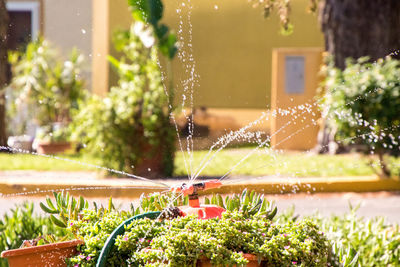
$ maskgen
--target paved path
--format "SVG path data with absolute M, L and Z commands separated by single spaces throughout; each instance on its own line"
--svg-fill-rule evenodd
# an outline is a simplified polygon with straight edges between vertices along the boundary
M 354 205 L 361 204 L 357 214 L 367 217 L 382 216 L 387 217 L 388 221 L 394 223 L 400 223 L 400 192 L 395 193 L 389 192 L 379 192 L 377 193 L 337 193 L 315 194 L 311 195 L 305 194 L 279 195 L 272 195 L 266 196 L 271 200 L 275 201 L 280 212 L 295 205 L 296 209 L 296 214 L 305 215 L 313 214 L 315 211 L 319 211 L 322 215 L 338 214 L 342 214 L 348 211 L 349 201 Z M 35 202 L 37 211 L 39 211 L 38 203 L 45 198 L 32 197 L 31 198 L 21 197 L 13 198 L 0 198 L 0 214 L 3 214 L 16 204 L 28 200 Z M 117 198 L 113 201 L 122 208 L 128 208 L 131 202 L 137 203 L 138 199 Z M 89 198 L 90 202 L 94 201 L 107 205 L 108 198 Z

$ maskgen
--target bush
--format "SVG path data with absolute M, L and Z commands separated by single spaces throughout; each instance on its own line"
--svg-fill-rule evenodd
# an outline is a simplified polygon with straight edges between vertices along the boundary
M 118 237 L 116 241 L 116 246 L 109 256 L 107 264 L 111 266 L 164 266 L 194 266 L 195 261 L 203 256 L 211 259 L 212 263 L 218 266 L 231 266 L 235 264 L 241 265 L 247 262 L 243 257 L 242 253 L 250 253 L 260 256 L 264 261 L 272 266 L 286 266 L 290 265 L 307 266 L 326 266 L 330 254 L 329 242 L 315 224 L 308 220 L 297 223 L 290 222 L 282 224 L 277 224 L 267 218 L 266 214 L 257 214 L 246 218 L 240 210 L 225 212 L 222 219 L 199 220 L 193 217 L 181 217 L 170 220 L 156 220 L 142 219 L 134 221 L 126 229 L 125 234 Z M 94 266 L 105 242 L 112 231 L 121 223 L 129 217 L 129 213 L 121 213 L 114 211 L 101 214 L 93 210 L 85 210 L 81 219 L 70 222 L 69 229 L 85 239 L 85 245 L 80 248 L 81 254 L 70 259 L 70 266 Z
M 257 255 L 266 263 L 273 266 L 291 265 L 308 266 L 325 266 L 331 261 L 330 252 L 330 244 L 324 235 L 312 221 L 308 220 L 299 222 L 289 221 L 278 223 L 272 221 L 276 213 L 276 209 L 260 194 L 244 190 L 242 194 L 229 196 L 224 199 L 219 195 L 215 195 L 210 198 L 206 198 L 205 202 L 222 206 L 228 209 L 220 219 L 199 220 L 193 217 L 180 217 L 173 219 L 169 219 L 165 216 L 158 220 L 143 219 L 134 221 L 127 227 L 125 233 L 117 238 L 116 245 L 107 259 L 107 264 L 111 266 L 142 266 L 147 264 L 151 266 L 159 266 L 167 263 L 171 266 L 192 266 L 199 258 L 204 257 L 211 259 L 212 263 L 221 266 L 236 264 L 241 265 L 247 262 L 242 253 L 249 253 Z M 130 217 L 148 211 L 159 211 L 176 206 L 187 205 L 189 197 L 155 194 L 141 197 L 140 204 L 137 208 L 131 207 L 130 211 L 116 211 L 110 198 L 108 208 L 84 209 L 79 216 L 75 212 L 87 205 L 83 199 L 76 200 L 68 194 L 57 193 L 55 205 L 48 197 L 45 204 L 41 204 L 42 208 L 51 214 L 60 213 L 61 224 L 56 217 L 52 217 L 53 222 L 67 226 L 70 233 L 79 238 L 84 239 L 85 244 L 78 249 L 82 252 L 77 256 L 70 259 L 69 264 L 73 266 L 94 266 L 107 239 L 117 226 Z
M 84 143 L 87 151 L 100 157 L 103 161 L 103 165 L 115 169 L 121 170 L 150 178 L 172 176 L 175 147 L 175 128 L 170 121 L 170 116 L 174 110 L 174 95 L 171 62 L 177 52 L 176 37 L 165 24 L 161 23 L 163 15 L 163 5 L 161 0 L 151 0 L 135 1 L 127 0 L 134 22 L 128 31 L 117 33 L 114 41 L 116 50 L 123 53 L 122 59 L 118 60 L 113 57 L 109 56 L 110 61 L 117 71 L 119 76 L 118 86 L 112 88 L 104 99 L 93 96 L 89 97 L 83 107 L 75 117 L 76 121 L 74 129 L 76 138 Z M 166 57 L 169 86 L 164 85 L 159 64 L 159 58 L 162 54 Z
M 24 53 L 16 52 L 9 53 L 9 60 L 12 66 L 12 70 L 13 78 L 11 84 L 13 101 L 14 105 L 13 110 L 14 114 L 20 110 L 21 105 L 27 105 L 30 114 L 28 120 L 33 119 L 36 124 L 42 128 L 39 138 L 48 141 L 58 141 L 65 140 L 68 134 L 66 128 L 71 119 L 71 112 L 78 107 L 78 101 L 82 98 L 84 82 L 81 76 L 81 65 L 83 61 L 83 57 L 75 48 L 72 52 L 68 60 L 64 61 L 59 60 L 56 52 L 46 40 L 40 39 L 36 41 L 29 43 Z
M 330 218 L 324 218 L 320 216 L 313 216 L 312 220 L 316 222 L 326 234 L 329 239 L 337 245 L 346 248 L 350 251 L 352 250 L 358 254 L 358 262 L 359 266 L 372 267 L 400 266 L 400 227 L 396 224 L 393 225 L 386 223 L 383 217 L 378 217 L 370 219 L 365 219 L 356 215 L 356 209 L 352 209 L 346 215 L 334 216 Z
M 116 48 L 124 54 L 120 61 L 110 57 L 111 62 L 118 72 L 119 77 L 118 86 L 111 88 L 110 92 L 103 98 L 95 96 L 89 96 L 85 102 L 81 104 L 81 108 L 74 117 L 73 130 L 75 139 L 85 144 L 86 148 L 83 150 L 101 158 L 103 166 L 145 176 L 171 176 L 173 168 L 174 146 L 175 136 L 173 127 L 170 122 L 169 116 L 168 99 L 164 91 L 160 68 L 158 64 L 157 51 L 155 47 L 151 48 L 145 47 L 134 32 L 134 25 L 129 33 L 121 33 L 116 36 Z M 161 166 L 153 165 L 149 162 L 153 159 L 158 160 Z
M 391 175 L 388 156 L 393 156 L 398 157 L 400 153 L 399 139 L 400 133 L 400 61 L 389 58 L 381 59 L 374 63 L 369 63 L 366 58 L 361 58 L 356 62 L 348 60 L 344 71 L 334 68 L 331 63 L 327 69 L 327 76 L 325 84 L 327 90 L 324 101 L 327 108 L 330 120 L 331 126 L 337 129 L 337 133 L 336 138 L 341 142 L 348 144 L 356 144 L 364 146 L 364 152 L 369 154 L 371 153 L 379 155 L 381 171 L 381 175 L 386 177 Z

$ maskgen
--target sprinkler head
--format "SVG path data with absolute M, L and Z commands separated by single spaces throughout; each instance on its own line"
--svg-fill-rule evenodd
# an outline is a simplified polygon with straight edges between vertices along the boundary
M 181 193 L 188 196 L 189 200 L 189 206 L 179 207 L 184 217 L 185 216 L 193 214 L 197 215 L 201 219 L 207 219 L 217 217 L 221 217 L 221 214 L 226 210 L 220 207 L 213 205 L 200 205 L 198 193 L 200 191 L 216 188 L 218 188 L 223 184 L 217 180 L 213 180 L 211 181 L 202 182 L 189 185 L 183 184 L 182 185 L 173 187 L 172 191 Z
M 177 193 L 182 193 L 186 196 L 187 195 L 197 195 L 199 191 L 202 191 L 215 188 L 219 188 L 222 184 L 220 181 L 216 180 L 210 180 L 212 181 L 207 181 L 188 185 L 184 183 L 181 185 L 176 186 L 172 187 L 172 191 L 179 192 Z
M 171 191 L 181 193 L 189 198 L 189 206 L 178 207 L 180 216 L 196 215 L 200 219 L 208 219 L 217 217 L 220 218 L 225 210 L 224 208 L 214 205 L 200 205 L 198 193 L 200 191 L 216 188 L 218 188 L 223 184 L 218 180 L 210 180 L 212 181 L 207 181 L 188 185 L 184 183 L 180 185 L 171 187 Z

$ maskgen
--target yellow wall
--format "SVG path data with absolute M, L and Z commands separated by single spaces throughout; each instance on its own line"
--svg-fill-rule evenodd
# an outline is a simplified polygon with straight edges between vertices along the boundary
M 320 82 L 320 78 L 317 74 L 322 63 L 322 54 L 323 50 L 320 48 L 282 48 L 273 50 L 273 55 L 272 68 L 273 66 L 272 79 L 271 110 L 276 111 L 276 115 L 272 116 L 270 122 L 271 147 L 276 149 L 297 150 L 308 150 L 314 148 L 317 143 L 317 137 L 319 128 L 316 122 L 320 118 L 319 109 L 315 99 L 317 93 L 317 89 Z M 285 60 L 286 56 L 300 56 L 304 57 L 304 93 L 288 93 L 285 88 L 285 82 L 286 78 L 285 73 Z M 279 111 L 279 110 L 289 111 L 289 115 Z M 307 109 L 300 108 L 307 105 Z
M 309 0 L 294 0 L 291 18 L 295 26 L 293 35 L 283 36 L 279 34 L 278 20 L 275 16 L 268 19 L 264 19 L 261 8 L 255 8 L 246 0 L 192 1 L 193 5 L 192 17 L 194 58 L 196 62 L 196 71 L 200 76 L 199 83 L 195 88 L 195 106 L 201 106 L 227 108 L 264 108 L 269 104 L 270 98 L 272 49 L 278 47 L 308 47 L 323 46 L 323 39 L 317 24 L 317 18 L 313 15 L 306 12 L 306 8 L 309 4 Z M 179 21 L 176 10 L 179 6 L 180 1 L 171 1 L 165 1 L 166 11 L 165 22 L 177 31 Z M 182 64 L 177 60 L 175 66 L 180 69 L 178 79 L 182 77 Z M 184 18 L 184 26 L 185 40 L 188 30 L 188 23 Z M 182 11 L 186 8 L 180 7 Z M 182 14 L 185 19 L 186 14 Z
M 318 27 L 317 18 L 306 11 L 308 0 L 292 0 L 293 6 L 291 18 L 295 26 L 293 35 L 283 36 L 279 34 L 279 26 L 277 18 L 264 19 L 261 8 L 255 8 L 246 0 L 221 0 L 217 1 L 199 0 L 191 0 L 193 7 L 191 15 L 192 27 L 192 41 L 196 72 L 199 76 L 199 82 L 195 84 L 194 106 L 204 106 L 216 108 L 254 108 L 263 109 L 269 107 L 270 97 L 272 49 L 278 47 L 310 47 L 323 46 L 323 39 Z M 105 1 L 109 2 L 109 11 L 105 13 L 94 13 L 94 32 L 96 36 L 96 20 L 102 19 L 101 25 L 108 20 L 109 30 L 105 30 L 109 40 L 115 30 L 129 26 L 130 16 L 127 7 L 126 0 L 92 0 L 96 3 Z M 187 17 L 187 6 L 182 8 L 182 3 L 189 1 L 164 0 L 165 12 L 164 22 L 178 33 L 180 20 L 177 8 L 182 9 L 183 35 L 186 44 L 189 37 L 189 23 Z M 185 64 L 177 57 L 174 63 L 176 87 L 181 92 L 183 87 L 181 82 L 189 78 L 185 71 Z M 110 69 L 105 73 L 105 69 L 94 62 L 93 82 L 104 80 L 106 76 L 111 76 L 109 84 L 116 84 L 115 76 Z M 93 39 L 94 55 L 98 46 L 101 47 L 106 45 Z M 92 87 L 94 91 L 101 92 L 107 88 L 99 86 Z M 177 102 L 181 103 L 181 93 L 177 92 Z M 112 45 L 107 49 L 113 54 Z M 105 26 L 100 26 L 99 31 L 103 30 Z M 187 46 L 182 50 L 188 52 Z M 104 64 L 105 58 L 100 57 Z

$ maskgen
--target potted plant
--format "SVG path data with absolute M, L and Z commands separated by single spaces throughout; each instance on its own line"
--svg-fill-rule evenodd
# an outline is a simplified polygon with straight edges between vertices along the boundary
M 59 123 L 53 123 L 53 124 L 46 126 L 39 127 L 36 132 L 36 136 L 32 145 L 33 149 L 34 149 L 40 154 L 52 154 L 61 153 L 71 148 L 71 142 L 67 141 L 68 135 L 68 130 L 67 126 Z
M 66 259 L 72 257 L 78 253 L 77 246 L 85 243 L 81 240 L 69 240 L 71 241 L 66 241 L 48 244 L 30 246 L 28 247 L 23 247 L 18 249 L 8 250 L 1 253 L 1 258 L 7 258 L 10 267 L 29 266 L 47 266 L 58 267 L 67 266 Z
M 181 217 L 173 213 L 174 207 L 188 204 L 188 198 L 157 193 L 141 197 L 139 206 L 123 211 L 115 209 L 111 199 L 107 208 L 99 207 L 94 203 L 94 207 L 89 210 L 87 202 L 81 198 L 77 200 L 67 194 L 55 193 L 56 204 L 49 197 L 41 206 L 44 211 L 51 213 L 50 218 L 53 223 L 65 229 L 79 241 L 70 242 L 78 251 L 72 250 L 76 254 L 66 260 L 68 266 L 227 266 L 340 266 L 345 254 L 343 249 L 336 249 L 338 244 L 332 244 L 313 220 L 281 217 L 275 220 L 276 210 L 261 194 L 245 191 L 240 195 L 233 195 L 224 199 L 219 195 L 214 195 L 211 199 L 205 198 L 206 203 L 221 205 L 227 210 L 221 218 L 201 220 L 193 216 Z M 110 237 L 118 228 L 122 231 L 117 236 L 104 265 L 99 265 L 99 259 Z M 42 253 L 47 249 L 46 245 L 36 251 Z M 56 243 L 54 246 L 59 248 L 65 245 Z M 19 253 L 29 250 L 21 248 Z M 53 257 L 42 254 L 42 258 Z M 353 259 L 351 267 L 358 261 Z M 60 258 L 65 259 L 65 255 Z
M 46 229 L 50 228 L 55 233 L 42 235 L 31 240 L 24 240 L 20 248 L 6 250 L 1 253 L 1 258 L 7 258 L 10 267 L 23 266 L 67 266 L 66 259 L 72 257 L 78 253 L 78 246 L 85 242 L 78 238 L 68 231 L 65 231 L 67 221 L 71 219 L 78 219 L 83 209 L 88 208 L 88 202 L 81 197 L 77 200 L 68 194 L 60 193 L 54 193 L 55 199 L 55 205 L 48 197 L 46 200 L 47 205 L 41 203 L 40 205 L 46 212 L 51 213 L 50 217 L 51 225 L 46 225 Z M 33 207 L 30 207 L 28 215 L 24 214 L 27 219 L 31 218 Z M 25 225 L 21 223 L 25 226 L 29 228 L 29 224 Z M 59 214 L 57 217 L 53 214 Z M 36 233 L 41 231 L 35 230 Z M 60 231 L 56 230 L 57 227 Z
M 167 61 L 168 75 L 172 73 L 170 68 L 172 60 L 177 51 L 176 42 L 176 36 L 160 21 L 163 13 L 163 6 L 160 0 L 148 0 L 144 1 L 128 1 L 134 20 L 129 30 L 116 33 L 114 39 L 115 49 L 122 55 L 119 59 L 109 56 L 109 61 L 116 71 L 119 79 L 117 86 L 112 87 L 105 97 L 101 98 L 94 95 L 89 96 L 74 117 L 73 137 L 79 142 L 86 144 L 84 151 L 99 156 L 107 167 L 150 178 L 171 177 L 173 173 L 176 132 L 171 120 L 171 116 L 174 109 L 174 93 L 171 75 L 163 77 L 159 63 L 163 55 Z M 168 80 L 169 84 L 163 84 Z
M 311 220 L 303 220 L 298 222 L 292 221 L 281 223 L 273 220 L 276 210 L 263 196 L 253 192 L 244 191 L 241 195 L 235 195 L 224 199 L 219 195 L 215 195 L 210 199 L 206 198 L 205 202 L 224 206 L 228 211 L 220 218 L 201 220 L 193 216 L 183 217 L 168 217 L 168 213 L 172 208 L 164 209 L 170 205 L 175 206 L 180 206 L 188 203 L 188 198 L 169 195 L 153 194 L 147 197 L 142 196 L 139 207 L 132 207 L 127 211 L 117 211 L 110 200 L 108 208 L 96 206 L 92 209 L 83 209 L 78 216 L 68 217 L 67 212 L 61 212 L 61 217 L 56 218 L 52 213 L 52 218 L 59 226 L 64 226 L 78 238 L 85 242 L 78 247 L 79 254 L 66 260 L 70 266 L 97 266 L 100 254 L 112 232 L 128 219 L 135 215 L 150 211 L 158 210 L 159 216 L 150 216 L 152 219 L 141 216 L 122 227 L 123 232 L 115 238 L 115 246 L 111 249 L 104 266 L 124 266 L 128 265 L 139 266 L 196 266 L 288 266 L 292 265 L 313 266 L 317 262 L 317 266 L 326 266 L 330 258 L 330 243 L 324 235 Z M 55 209 L 51 209 L 50 199 L 41 207 L 50 212 L 56 213 Z M 56 199 L 63 199 L 56 193 Z
M 34 143 L 33 145 L 39 153 L 56 153 L 61 152 L 70 147 L 68 140 L 68 132 L 67 127 L 71 120 L 71 112 L 78 107 L 78 100 L 83 96 L 83 80 L 81 76 L 81 65 L 83 61 L 83 57 L 77 50 L 73 50 L 68 60 L 63 62 L 58 60 L 57 54 L 55 52 L 47 41 L 40 38 L 36 41 L 29 43 L 24 53 L 18 52 L 11 52 L 9 55 L 9 60 L 12 66 L 12 70 L 13 78 L 10 87 L 13 89 L 11 94 L 14 99 L 14 112 L 23 109 L 27 109 L 31 120 L 38 126 Z

